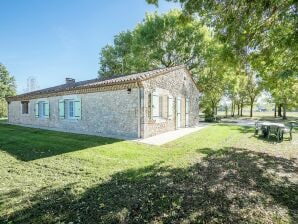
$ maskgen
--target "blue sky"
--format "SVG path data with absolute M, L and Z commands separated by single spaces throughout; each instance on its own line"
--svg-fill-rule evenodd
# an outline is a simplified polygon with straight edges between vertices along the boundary
M 12 75 L 16 78 L 18 93 L 21 93 L 26 86 L 26 81 L 27 77 L 32 76 L 36 77 L 39 87 L 43 88 L 64 83 L 65 77 L 72 77 L 77 80 L 94 79 L 97 75 L 100 48 L 113 41 L 113 37 L 121 31 L 134 28 L 144 17 L 146 12 L 164 12 L 179 6 L 172 3 L 161 1 L 159 8 L 147 4 L 145 0 L 50 0 L 46 1 L 36 0 L 0 0 L 0 62 L 4 64 Z

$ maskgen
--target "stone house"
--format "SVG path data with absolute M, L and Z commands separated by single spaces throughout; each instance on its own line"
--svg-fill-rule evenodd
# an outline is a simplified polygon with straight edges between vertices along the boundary
M 27 125 L 40 128 L 50 129 L 121 138 L 144 138 L 181 128 L 197 125 L 199 120 L 199 92 L 191 75 L 185 66 L 177 66 L 175 67 L 159 69 L 146 72 L 123 76 L 114 77 L 106 79 L 96 79 L 77 82 L 73 79 L 67 78 L 65 84 L 57 86 L 7 98 L 9 111 L 8 120 L 11 124 Z

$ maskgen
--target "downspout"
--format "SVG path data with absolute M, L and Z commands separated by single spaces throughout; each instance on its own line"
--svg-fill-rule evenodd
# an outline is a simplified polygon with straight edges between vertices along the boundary
M 142 92 L 141 88 L 142 86 L 140 81 L 137 81 L 138 91 L 139 89 L 138 94 L 138 138 L 141 138 L 141 108 L 142 96 Z

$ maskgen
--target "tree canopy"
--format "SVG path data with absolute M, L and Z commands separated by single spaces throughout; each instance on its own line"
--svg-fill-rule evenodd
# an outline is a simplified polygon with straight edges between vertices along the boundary
M 135 29 L 122 32 L 115 36 L 113 44 L 105 46 L 100 53 L 100 63 L 99 76 L 104 77 L 134 73 L 161 67 L 169 67 L 184 64 L 189 68 L 197 81 L 198 87 L 202 93 L 202 105 L 205 112 L 213 116 L 220 101 L 224 96 L 232 102 L 231 110 L 233 115 L 237 106 L 238 115 L 242 115 L 242 109 L 244 105 L 250 105 L 252 117 L 252 109 L 256 99 L 263 90 L 269 91 L 275 103 L 285 111 L 289 108 L 297 106 L 297 83 L 298 77 L 297 73 L 298 49 L 297 32 L 297 2 L 288 0 L 284 1 L 251 1 L 245 0 L 235 1 L 167 0 L 181 3 L 183 11 L 175 10 L 162 14 L 147 14 L 144 20 L 137 25 Z M 146 0 L 150 3 L 158 4 L 158 0 Z
M 184 64 L 191 70 L 196 80 L 198 80 L 198 87 L 202 93 L 202 105 L 205 105 L 206 110 L 210 110 L 211 114 L 215 113 L 216 108 L 225 91 L 226 86 L 226 76 L 231 70 L 229 66 L 234 65 L 233 57 L 229 54 L 230 50 L 228 46 L 220 43 L 218 39 L 214 38 L 211 30 L 202 24 L 198 18 L 192 17 L 185 17 L 181 11 L 177 10 L 174 10 L 160 15 L 156 13 L 152 14 L 147 14 L 144 20 L 132 31 L 120 32 L 114 39 L 114 44 L 105 46 L 101 51 L 100 56 L 100 66 L 99 75 L 102 77 L 107 77 L 119 74 L 128 74 L 161 67 L 169 67 Z
M 298 27 L 297 10 L 298 2 L 294 0 L 290 0 L 278 1 L 274 0 L 260 1 L 253 1 L 245 0 L 233 1 L 225 0 L 221 1 L 187 0 L 167 0 L 181 3 L 185 16 L 198 16 L 204 24 L 212 29 L 217 38 L 223 43 L 228 46 L 234 58 L 237 65 L 234 71 L 237 76 L 241 76 L 242 72 L 248 65 L 253 73 L 257 73 L 260 86 L 270 92 L 276 103 L 283 107 L 285 112 L 287 108 L 297 105 L 297 97 L 298 93 L 297 86 L 298 74 L 297 70 L 298 52 Z M 146 0 L 149 3 L 158 5 L 159 0 Z M 231 94 L 236 88 L 230 86 L 229 93 Z M 248 81 L 249 87 L 252 87 L 252 83 Z
M 99 75 L 103 77 L 120 74 L 127 74 L 151 69 L 159 67 L 169 67 L 184 64 L 191 70 L 200 66 L 204 62 L 203 57 L 204 45 L 210 34 L 209 30 L 198 20 L 182 20 L 182 12 L 177 10 L 173 10 L 168 13 L 160 15 L 156 13 L 154 14 L 147 14 L 144 20 L 132 31 L 125 31 L 115 36 L 113 45 L 108 45 L 103 48 L 100 53 L 100 64 Z
M 0 63 L 0 117 L 8 116 L 7 115 L 7 106 L 5 98 L 9 96 L 15 95 L 16 93 L 15 81 L 14 77 L 10 75 L 8 71 L 4 65 Z
M 293 0 L 286 0 L 280 1 L 272 0 L 260 1 L 240 0 L 236 1 L 224 0 L 220 1 L 212 0 L 208 1 L 202 0 L 167 0 L 174 2 L 180 2 L 185 13 L 189 15 L 194 14 L 198 15 L 204 22 L 204 23 L 213 28 L 217 34 L 221 36 L 222 39 L 227 40 L 232 43 L 236 50 L 241 50 L 240 47 L 250 46 L 251 47 L 257 46 L 271 34 L 268 33 L 282 28 L 287 29 L 287 32 L 283 32 L 284 38 L 284 42 L 288 42 L 297 43 L 297 1 Z M 148 3 L 158 4 L 159 0 L 147 0 Z M 288 48 L 288 44 L 284 46 Z

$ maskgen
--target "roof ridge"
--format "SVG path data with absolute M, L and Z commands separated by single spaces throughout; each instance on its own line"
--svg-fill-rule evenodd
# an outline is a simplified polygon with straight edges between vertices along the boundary
M 139 75 L 143 73 L 147 73 L 157 71 L 168 69 L 176 69 L 177 67 L 181 67 L 185 66 L 183 63 L 182 65 L 178 65 L 170 67 L 166 67 L 156 68 L 148 70 L 141 71 L 139 72 L 135 72 L 128 74 L 112 75 L 114 76 L 108 77 L 106 77 L 108 78 L 104 80 L 112 79 L 117 78 L 130 76 L 135 75 Z

